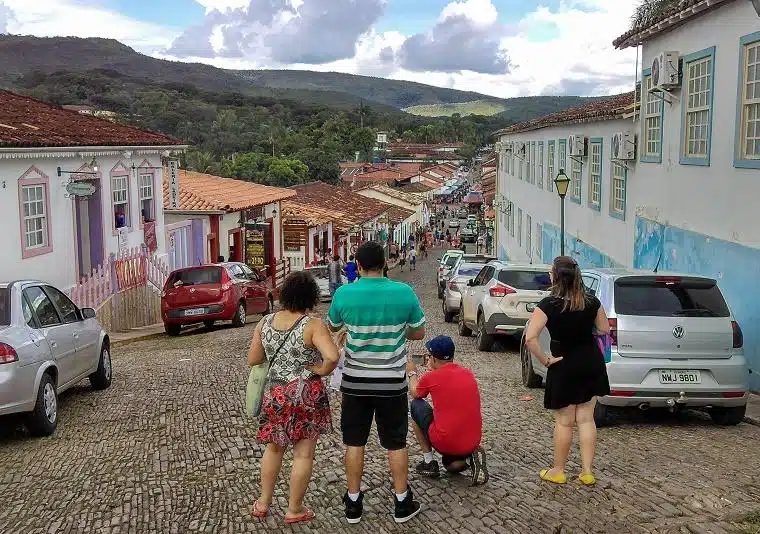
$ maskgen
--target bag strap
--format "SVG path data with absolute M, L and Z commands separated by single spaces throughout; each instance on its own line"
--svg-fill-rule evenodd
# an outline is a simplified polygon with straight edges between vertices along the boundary
M 307 315 L 302 315 L 286 332 L 282 341 L 274 354 L 269 362 L 270 371 L 277 357 L 292 333 L 304 319 L 308 317 Z M 270 328 L 271 326 L 271 320 L 270 322 Z

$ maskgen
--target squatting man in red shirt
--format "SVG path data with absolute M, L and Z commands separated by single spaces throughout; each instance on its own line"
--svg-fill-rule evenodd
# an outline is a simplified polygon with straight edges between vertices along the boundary
M 451 473 L 460 473 L 470 468 L 473 485 L 485 484 L 489 477 L 486 465 L 485 451 L 480 445 L 482 437 L 482 421 L 480 395 L 473 372 L 454 363 L 455 346 L 450 336 L 439 336 L 430 340 L 425 344 L 430 356 L 426 357 L 428 372 L 419 378 L 417 366 L 409 359 L 408 364 L 409 389 L 413 399 L 410 410 L 415 435 L 424 455 L 423 460 L 415 467 L 418 473 L 434 477 L 439 475 L 439 465 L 435 458 L 433 450 L 441 454 L 444 468 Z M 429 394 L 432 398 L 433 406 L 424 400 Z

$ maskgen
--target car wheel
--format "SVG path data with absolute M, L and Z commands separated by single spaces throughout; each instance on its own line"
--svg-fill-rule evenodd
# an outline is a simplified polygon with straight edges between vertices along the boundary
M 268 315 L 272 313 L 274 309 L 273 297 L 269 294 L 267 301 L 267 307 L 264 313 L 263 314 L 264 316 Z
M 742 405 L 744 406 L 712 408 L 709 410 L 709 414 L 714 423 L 724 426 L 732 426 L 737 425 L 743 421 L 746 414 L 746 405 Z
M 454 317 L 454 313 L 448 312 L 446 304 L 444 299 L 443 305 L 442 303 L 442 308 L 445 322 L 449 323 L 453 322 Z
M 482 313 L 478 315 L 477 330 L 477 346 L 478 350 L 485 352 L 491 351 L 493 344 L 493 336 L 488 334 L 486 330 L 484 315 Z
M 527 348 L 523 337 L 520 342 L 520 349 L 521 367 L 522 381 L 524 386 L 530 388 L 538 388 L 542 386 L 543 379 L 540 375 L 536 374 L 533 366 L 531 353 Z
M 181 327 L 180 325 L 170 324 L 165 324 L 165 332 L 170 336 L 175 337 L 180 335 L 181 331 Z
M 595 423 L 597 427 L 602 427 L 610 425 L 610 408 L 607 406 L 597 401 L 594 411 L 594 417 Z
M 233 327 L 243 327 L 246 323 L 246 318 L 247 318 L 245 306 L 243 302 L 239 302 L 235 315 L 232 320 Z
M 444 295 L 443 291 L 439 283 L 438 290 L 438 297 L 439 299 L 443 299 Z
M 36 437 L 49 436 L 53 434 L 57 426 L 57 394 L 55 382 L 53 378 L 49 373 L 45 373 L 41 378 L 34 410 L 26 416 L 25 424 L 31 435 Z
M 467 337 L 472 337 L 472 330 L 466 326 L 464 320 L 463 303 L 460 303 L 460 310 L 458 314 L 458 331 L 460 336 Z
M 111 385 L 112 377 L 112 363 L 108 345 L 104 343 L 100 355 L 97 371 L 90 375 L 89 379 L 92 387 L 97 390 L 102 390 L 106 389 Z

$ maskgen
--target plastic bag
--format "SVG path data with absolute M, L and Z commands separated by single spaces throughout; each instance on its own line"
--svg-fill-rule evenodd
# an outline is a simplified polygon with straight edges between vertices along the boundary
M 259 365 L 251 367 L 246 390 L 246 414 L 250 417 L 258 417 L 261 411 L 263 400 L 269 369 L 269 362 L 265 362 Z

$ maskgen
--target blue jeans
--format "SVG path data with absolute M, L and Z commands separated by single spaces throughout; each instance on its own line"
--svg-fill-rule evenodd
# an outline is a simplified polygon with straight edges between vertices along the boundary
M 329 285 L 329 291 L 331 296 L 335 296 L 334 295 L 337 290 L 342 284 L 341 282 L 336 283 L 330 282 Z

